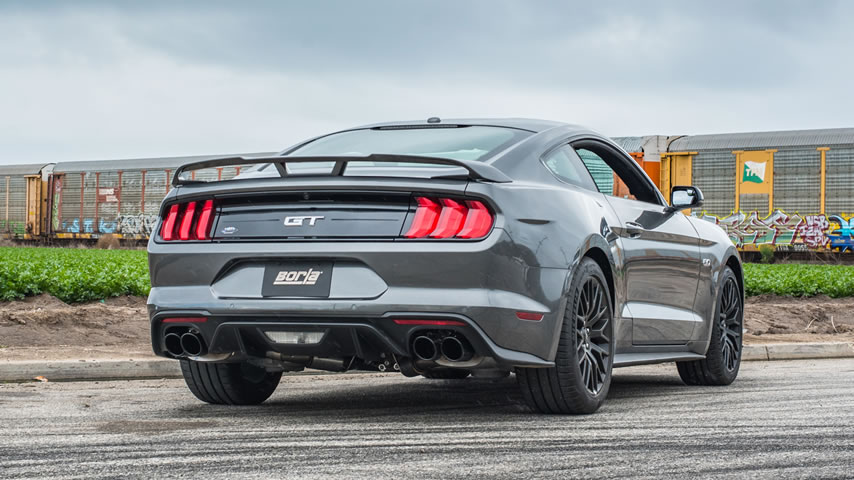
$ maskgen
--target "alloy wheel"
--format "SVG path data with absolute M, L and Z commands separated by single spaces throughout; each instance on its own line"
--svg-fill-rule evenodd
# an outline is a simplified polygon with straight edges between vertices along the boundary
M 609 368 L 610 356 L 610 338 L 606 335 L 606 330 L 611 319 L 610 311 L 604 288 L 597 278 L 589 278 L 581 288 L 580 297 L 576 307 L 575 317 L 576 329 L 576 351 L 583 384 L 588 392 L 595 395 L 600 392 L 605 382 Z
M 741 298 L 739 289 L 734 278 L 727 278 L 723 288 L 721 299 L 721 306 L 719 316 L 720 341 L 725 368 L 731 372 L 738 366 L 741 352 L 742 320 L 742 313 Z

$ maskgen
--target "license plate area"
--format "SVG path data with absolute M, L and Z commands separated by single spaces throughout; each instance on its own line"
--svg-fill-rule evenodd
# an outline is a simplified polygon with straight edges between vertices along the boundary
M 328 261 L 289 262 L 277 262 L 266 264 L 265 269 L 262 290 L 262 297 L 305 297 L 328 298 L 330 293 L 331 280 L 333 272 L 334 262 Z

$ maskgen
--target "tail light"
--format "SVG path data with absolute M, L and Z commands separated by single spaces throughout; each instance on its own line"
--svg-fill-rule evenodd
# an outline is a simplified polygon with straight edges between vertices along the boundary
M 485 237 L 492 228 L 494 221 L 494 216 L 483 202 L 474 200 L 459 200 L 448 198 L 432 198 L 416 196 L 417 207 L 410 227 L 403 237 L 417 239 L 425 238 L 444 239 L 451 238 L 476 239 Z
M 175 204 L 170 207 L 166 217 L 162 224 L 160 236 L 165 241 L 211 240 L 210 232 L 214 216 L 214 200 L 207 200 L 201 203 L 196 201 L 180 204 Z

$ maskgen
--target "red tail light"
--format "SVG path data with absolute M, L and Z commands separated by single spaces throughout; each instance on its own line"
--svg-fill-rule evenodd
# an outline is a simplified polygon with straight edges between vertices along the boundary
M 475 239 L 485 237 L 492 228 L 494 221 L 493 215 L 483 202 L 471 200 L 463 201 L 446 198 L 433 199 L 426 197 L 415 197 L 418 204 L 413 220 L 409 229 L 404 236 L 408 238 L 432 238 L 441 239 L 454 238 Z
M 176 204 L 171 206 L 168 214 L 163 224 L 161 232 L 161 237 L 166 241 L 170 241 L 175 239 L 175 225 L 176 225 L 179 208 L 179 205 Z
M 488 233 L 492 226 L 493 220 L 492 215 L 483 203 L 479 201 L 466 201 L 466 205 L 468 206 L 468 210 L 464 225 L 457 235 L 457 237 L 464 238 L 479 238 L 484 236 Z
M 207 200 L 204 204 L 197 223 L 196 234 L 197 239 L 202 240 L 206 240 L 210 239 L 210 230 L 213 219 L 213 207 L 214 205 L 213 200 Z
M 441 199 L 442 209 L 436 228 L 430 233 L 430 237 L 437 238 L 450 238 L 457 234 L 463 227 L 466 217 L 467 208 L 463 204 L 451 199 Z
M 194 219 L 196 202 L 189 202 L 185 210 L 179 231 L 179 239 L 183 241 L 190 240 L 191 236 L 192 224 Z
M 442 208 L 437 202 L 425 197 L 417 197 L 416 200 L 418 204 L 413 222 L 409 230 L 404 236 L 408 238 L 420 238 L 425 237 L 431 233 L 434 229 L 440 216 Z
M 183 204 L 175 204 L 170 207 L 162 225 L 160 236 L 165 241 L 211 240 L 210 232 L 214 218 L 214 200 L 207 200 L 203 203 L 194 201 Z

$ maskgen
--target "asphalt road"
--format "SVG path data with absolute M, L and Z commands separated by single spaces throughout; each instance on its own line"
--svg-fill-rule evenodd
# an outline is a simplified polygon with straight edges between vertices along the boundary
M 260 407 L 207 406 L 194 400 L 180 380 L 8 384 L 0 385 L 0 478 L 38 477 L 113 478 L 117 477 L 256 478 L 281 477 L 306 478 L 520 477 L 601 478 L 649 477 L 854 478 L 854 359 L 746 363 L 736 384 L 719 389 L 682 386 L 673 365 L 619 369 L 606 404 L 597 414 L 581 417 L 541 416 L 523 408 L 513 377 L 501 380 L 431 381 L 392 374 L 286 377 L 272 399 Z

